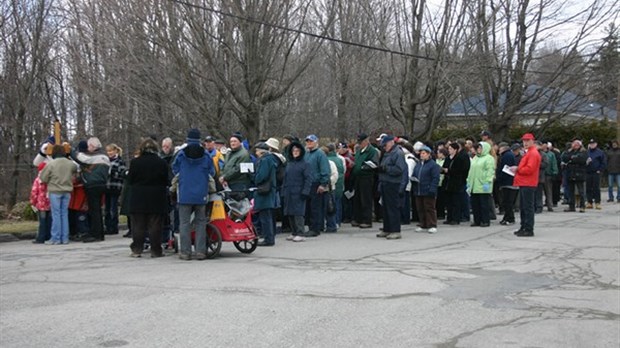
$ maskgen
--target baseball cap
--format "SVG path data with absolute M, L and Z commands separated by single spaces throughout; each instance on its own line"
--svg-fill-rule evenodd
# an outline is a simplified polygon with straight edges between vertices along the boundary
M 522 136 L 521 140 L 535 140 L 535 138 L 533 134 L 531 133 L 527 133 Z
M 320 139 L 316 136 L 317 135 L 311 134 L 307 136 L 306 136 L 305 140 L 308 141 L 316 142 Z

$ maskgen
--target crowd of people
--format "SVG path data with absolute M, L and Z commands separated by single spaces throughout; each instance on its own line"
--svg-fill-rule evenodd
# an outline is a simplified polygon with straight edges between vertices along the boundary
M 131 257 L 141 257 L 146 239 L 150 240 L 150 257 L 163 257 L 162 241 L 178 231 L 180 237 L 179 257 L 184 260 L 207 258 L 207 225 L 209 217 L 209 194 L 223 190 L 246 193 L 253 199 L 254 223 L 259 233 L 259 246 L 274 246 L 276 233 L 289 233 L 285 240 L 298 242 L 327 233 L 335 233 L 345 224 L 362 229 L 371 229 L 376 222 L 383 223 L 376 236 L 390 240 L 401 239 L 401 226 L 418 221 L 416 232 L 437 233 L 440 221 L 447 226 L 468 223 L 473 227 L 486 228 L 502 214 L 501 225 L 516 224 L 515 211 L 520 212 L 519 227 L 514 234 L 520 237 L 534 237 L 535 215 L 556 209 L 563 196 L 564 212 L 584 212 L 588 209 L 601 209 L 601 174 L 608 173 L 608 201 L 620 200 L 620 151 L 617 141 L 612 142 L 607 154 L 599 148 L 595 139 L 590 139 L 586 148 L 581 139 L 574 139 L 562 152 L 549 142 L 537 141 L 532 133 L 524 134 L 519 141 L 494 143 L 490 132 L 484 130 L 478 139 L 451 139 L 434 143 L 425 143 L 387 134 L 374 138 L 364 133 L 358 134 L 355 142 L 322 143 L 314 133 L 300 139 L 292 135 L 262 140 L 251 146 L 241 133 L 234 133 L 227 141 L 210 136 L 203 137 L 198 129 L 190 129 L 182 145 L 176 146 L 171 138 L 163 138 L 160 146 L 155 138 L 144 138 L 127 166 L 122 157 L 122 149 L 114 143 L 104 146 L 96 136 L 80 142 L 74 150 L 57 144 L 52 137 L 42 145 L 33 163 L 40 170 L 31 190 L 31 204 L 39 215 L 39 231 L 33 243 L 66 244 L 70 240 L 88 243 L 103 241 L 106 234 L 119 234 L 119 214 L 128 215 Z M 192 250 L 191 231 L 195 231 Z

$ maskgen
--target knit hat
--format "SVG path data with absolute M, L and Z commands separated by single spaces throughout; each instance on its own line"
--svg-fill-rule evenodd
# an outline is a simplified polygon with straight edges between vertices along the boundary
M 188 144 L 191 143 L 196 143 L 200 142 L 201 135 L 199 130 L 195 128 L 193 128 L 188 131 L 186 140 Z
M 241 133 L 240 132 L 236 132 L 231 135 L 231 138 L 235 138 L 239 140 L 239 142 L 243 142 L 244 139 Z
M 55 136 L 50 136 L 46 141 L 46 142 L 51 144 L 55 144 Z
M 88 145 L 86 140 L 80 140 L 77 147 L 78 152 L 87 152 L 88 150 Z

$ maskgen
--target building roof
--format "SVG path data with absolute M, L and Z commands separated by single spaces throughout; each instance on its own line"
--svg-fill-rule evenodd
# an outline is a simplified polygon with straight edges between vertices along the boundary
M 525 90 L 521 101 L 520 114 L 533 116 L 547 114 L 565 114 L 574 117 L 580 117 L 601 120 L 605 118 L 612 120 L 617 120 L 617 111 L 612 108 L 603 105 L 571 92 L 557 88 L 553 88 L 536 85 L 529 85 Z M 467 116 L 472 117 L 485 115 L 487 112 L 483 94 L 456 101 L 450 106 L 448 112 L 449 117 Z M 503 108 L 506 100 L 506 93 L 501 95 L 499 100 L 500 108 Z

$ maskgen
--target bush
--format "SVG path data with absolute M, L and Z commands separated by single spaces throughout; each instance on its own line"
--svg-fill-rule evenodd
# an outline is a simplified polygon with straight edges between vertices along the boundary
M 16 203 L 10 213 L 10 218 L 17 219 L 37 221 L 38 219 L 37 215 L 32 209 L 29 201 L 25 201 Z

